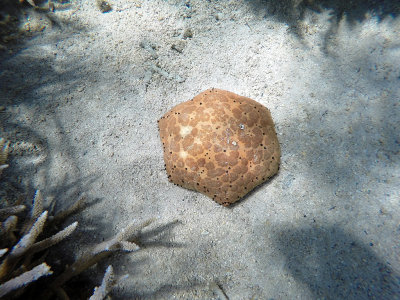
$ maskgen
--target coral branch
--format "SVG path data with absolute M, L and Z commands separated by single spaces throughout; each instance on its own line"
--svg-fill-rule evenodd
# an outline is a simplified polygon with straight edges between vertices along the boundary
M 11 251 L 4 260 L 0 266 L 0 280 L 9 274 L 13 270 L 19 259 L 22 255 L 26 253 L 28 249 L 32 246 L 36 239 L 38 235 L 42 232 L 44 224 L 47 218 L 47 211 L 44 211 L 32 226 L 28 233 L 21 238 L 19 242 L 15 245 Z
M 14 245 L 17 240 L 17 238 L 14 233 L 16 229 L 18 221 L 18 218 L 13 215 L 8 217 L 5 221 L 1 223 L 0 230 L 1 241 L 0 244 L 1 247 Z
M 112 253 L 112 252 L 117 250 L 130 251 L 139 250 L 138 246 L 129 240 L 136 233 L 154 221 L 151 219 L 139 225 L 132 224 L 123 230 L 115 237 L 107 241 L 101 243 L 85 253 L 76 261 L 70 266 L 66 268 L 64 272 L 57 277 L 51 285 L 54 292 L 57 288 L 61 286 L 67 281 L 87 269 Z M 42 299 L 48 299 L 51 297 L 51 293 L 47 292 L 42 297 Z
M 92 255 L 95 255 L 102 252 L 106 251 L 110 251 L 124 248 L 122 243 L 129 242 L 133 244 L 132 242 L 128 241 L 127 240 L 132 237 L 134 232 L 137 232 L 146 227 L 154 221 L 154 219 L 150 219 L 137 226 L 133 223 L 131 224 L 127 227 L 121 230 L 122 231 L 113 238 L 107 241 L 101 243 L 94 247 L 92 251 Z M 138 246 L 134 249 L 135 250 L 139 249 L 138 248 Z M 132 249 L 132 246 L 128 247 Z M 129 251 L 133 251 L 134 250 L 129 250 Z
M 10 216 L 10 215 L 14 215 L 25 210 L 26 206 L 24 205 L 16 205 L 18 206 L 5 207 L 7 208 L 0 209 L 0 218 L 4 218 Z
M 2 170 L 8 167 L 8 164 L 6 164 L 7 159 L 9 150 L 8 145 L 8 141 L 7 144 L 3 138 L 0 138 L 0 174 L 2 173 Z
M 11 252 L 11 255 L 17 257 L 25 253 L 29 248 L 35 241 L 38 235 L 42 232 L 44 224 L 45 224 L 47 217 L 48 212 L 44 211 L 38 218 L 29 231 L 26 235 L 21 238 L 17 245 L 15 245 Z
M 42 194 L 40 190 L 36 190 L 33 202 L 33 206 L 31 212 L 31 216 L 30 216 L 32 220 L 36 220 L 40 215 L 43 211 L 43 198 Z
M 30 254 L 33 254 L 37 252 L 41 251 L 54 245 L 61 241 L 73 233 L 76 228 L 79 222 L 75 222 L 70 225 L 61 231 L 48 238 L 34 244 L 33 245 L 30 249 Z
M 37 266 L 31 270 L 24 273 L 19 276 L 12 279 L 0 285 L 0 297 L 1 297 L 16 289 L 20 288 L 27 285 L 32 282 L 35 281 L 41 277 L 44 276 L 52 274 L 52 272 L 49 267 L 46 263 L 42 263 L 42 264 Z
M 8 248 L 3 248 L 5 249 L 0 249 L 0 257 L 1 257 L 6 253 L 8 252 Z
M 22 232 L 25 233 L 30 229 L 32 225 L 40 215 L 43 211 L 43 198 L 41 193 L 40 190 L 36 190 L 35 195 L 33 201 L 33 203 L 30 214 L 30 218 L 28 218 L 23 226 Z
M 18 219 L 16 216 L 12 215 L 13 216 L 9 216 L 2 224 L 1 222 L 0 234 L 8 234 L 15 229 L 16 225 L 17 225 Z
M 101 300 L 105 298 L 109 292 L 114 282 L 113 269 L 111 265 L 109 265 L 106 271 L 101 284 L 100 287 L 96 287 L 95 286 L 93 295 L 88 299 L 90 300 Z
M 84 203 L 86 199 L 86 195 L 82 195 L 80 199 L 73 203 L 71 206 L 64 210 L 60 212 L 51 219 L 51 222 L 56 223 L 56 224 L 64 220 L 70 215 L 74 213 L 78 210 L 82 208 Z

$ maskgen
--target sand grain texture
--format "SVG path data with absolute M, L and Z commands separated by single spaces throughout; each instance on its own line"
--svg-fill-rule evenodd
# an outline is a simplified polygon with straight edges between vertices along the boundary
M 93 0 L 53 1 L 57 9 L 49 15 L 57 24 L 25 5 L 28 18 L 21 21 L 30 34 L 37 28 L 36 37 L 23 39 L 16 49 L 0 41 L 7 50 L 0 50 L 0 118 L 2 137 L 10 143 L 9 167 L 3 170 L 2 178 L 8 178 L 11 171 L 16 173 L 13 184 L 23 184 L 29 194 L 40 188 L 45 199 L 56 199 L 60 209 L 70 206 L 76 192 L 86 194 L 91 205 L 75 217 L 81 231 L 61 246 L 60 253 L 77 254 L 90 248 L 93 242 L 114 236 L 134 220 L 142 221 L 153 218 L 158 219 L 141 240 L 142 251 L 109 259 L 117 276 L 130 274 L 113 292 L 112 299 L 218 299 L 218 294 L 209 287 L 218 285 L 230 299 L 400 299 L 400 263 L 400 135 L 400 9 L 395 1 L 280 1 L 126 0 L 107 1 L 113 9 L 104 14 Z M 157 120 L 169 110 L 211 87 L 226 90 L 255 100 L 270 110 L 281 148 L 279 174 L 227 209 L 200 193 L 176 186 L 167 180 Z M 213 145 L 225 146 L 227 152 L 213 152 L 214 180 L 222 184 L 225 166 L 218 166 L 217 157 L 233 153 L 233 142 L 247 150 L 264 151 L 263 146 L 245 147 L 246 141 L 232 140 L 227 148 L 226 129 L 231 129 L 232 135 L 242 132 L 237 127 L 228 125 L 212 132 L 226 138 Z M 101 283 L 107 265 L 89 269 L 87 291 Z M 195 158 L 202 156 L 188 137 L 188 145 L 179 142 L 179 152 L 185 145 Z M 188 172 L 198 161 L 186 159 Z M 235 122 L 234 110 L 229 108 L 226 112 Z M 232 186 L 245 185 L 239 177 Z M 209 176 L 204 165 L 203 176 Z M 243 191 L 230 191 L 240 196 Z

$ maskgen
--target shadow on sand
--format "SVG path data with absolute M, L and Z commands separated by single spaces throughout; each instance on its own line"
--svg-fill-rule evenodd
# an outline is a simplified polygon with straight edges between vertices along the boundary
M 276 246 L 284 256 L 286 261 L 285 267 L 295 279 L 307 285 L 316 298 L 335 299 L 397 299 L 400 295 L 400 275 L 391 268 L 389 263 L 376 256 L 373 250 L 374 245 L 370 243 L 368 247 L 357 241 L 357 239 L 343 231 L 338 227 L 315 227 L 293 228 L 289 227 L 278 231 L 275 236 Z
M 400 15 L 400 5 L 398 1 L 394 0 L 384 0 L 380 1 L 370 0 L 355 0 L 351 1 L 345 0 L 273 0 L 248 1 L 247 2 L 253 9 L 255 14 L 259 15 L 261 14 L 265 17 L 275 17 L 278 21 L 288 24 L 290 31 L 301 39 L 304 37 L 304 29 L 301 23 L 311 15 L 316 14 L 328 13 L 329 28 L 324 35 L 324 50 L 329 46 L 330 39 L 334 37 L 339 25 L 340 21 L 345 20 L 347 24 L 351 27 L 355 26 L 369 18 L 377 18 L 377 21 L 380 22 L 388 18 L 392 20 L 396 18 Z M 311 22 L 315 21 L 312 17 Z

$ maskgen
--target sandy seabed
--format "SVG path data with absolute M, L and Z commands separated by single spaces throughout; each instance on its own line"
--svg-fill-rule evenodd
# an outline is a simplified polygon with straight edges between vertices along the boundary
M 112 264 L 117 275 L 130 274 L 113 289 L 114 299 L 353 299 L 400 299 L 400 8 L 392 1 L 214 1 L 109 0 L 112 11 L 103 13 L 95 1 L 83 0 L 60 4 L 52 14 L 30 12 L 22 25 L 34 34 L 13 48 L 2 47 L 0 70 L 2 136 L 11 142 L 11 167 L 18 175 L 18 182 L 32 192 L 40 188 L 48 199 L 57 198 L 59 207 L 67 206 L 79 193 L 86 193 L 92 205 L 71 219 L 79 220 L 79 232 L 59 249 L 69 254 L 81 252 L 89 246 L 113 235 L 133 221 L 156 220 L 142 236 L 142 250 L 136 253 L 114 256 L 88 271 L 87 275 L 98 285 L 108 264 Z M 253 99 L 268 107 L 274 119 L 282 152 L 279 174 L 231 208 L 222 207 L 202 194 L 180 188 L 167 181 L 156 121 L 172 107 L 211 87 L 228 90 Z

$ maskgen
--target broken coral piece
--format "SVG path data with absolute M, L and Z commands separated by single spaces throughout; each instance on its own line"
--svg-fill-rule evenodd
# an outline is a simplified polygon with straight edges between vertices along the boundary
M 105 298 L 109 292 L 112 287 L 114 282 L 114 278 L 113 269 L 111 265 L 109 265 L 106 271 L 101 284 L 99 287 L 95 287 L 94 289 L 94 293 L 92 295 L 89 299 L 90 300 L 101 300 Z
M 2 297 L 7 294 L 11 292 L 27 285 L 31 283 L 32 282 L 37 280 L 43 276 L 51 275 L 53 273 L 50 268 L 46 263 L 42 263 L 31 270 L 23 273 L 17 277 L 13 278 L 10 280 L 0 285 L 0 297 Z
M 164 115 L 158 122 L 161 140 L 163 145 L 165 166 L 170 181 L 182 187 L 198 191 L 210 197 L 221 205 L 228 206 L 242 198 L 257 186 L 266 181 L 278 172 L 280 160 L 280 148 L 270 111 L 259 103 L 251 99 L 221 89 L 210 89 L 201 93 L 189 101 L 177 105 Z
M 8 167 L 8 164 L 6 164 L 7 159 L 9 151 L 8 142 L 7 142 L 2 138 L 0 138 L 0 175 L 2 172 L 2 170 Z

